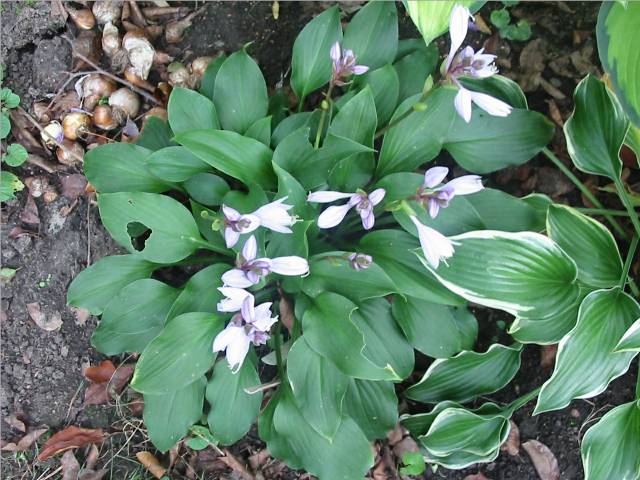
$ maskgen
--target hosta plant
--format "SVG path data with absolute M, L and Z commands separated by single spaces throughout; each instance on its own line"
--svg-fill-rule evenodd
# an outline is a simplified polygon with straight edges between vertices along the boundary
M 168 102 L 168 123 L 152 117 L 135 143 L 110 143 L 86 153 L 85 173 L 97 191 L 102 224 L 128 253 L 101 259 L 78 276 L 68 289 L 69 302 L 102 317 L 91 341 L 102 354 L 140 353 L 131 387 L 144 395 L 144 421 L 153 444 L 163 452 L 190 434 L 199 443 L 234 444 L 255 424 L 272 455 L 323 479 L 362 478 L 374 463 L 372 444 L 400 422 L 418 439 L 425 461 L 452 469 L 495 459 L 508 436 L 511 414 L 538 395 L 537 413 L 562 408 L 573 399 L 596 395 L 629 367 L 638 347 L 635 323 L 640 307 L 626 291 L 629 261 L 623 266 L 614 238 L 605 226 L 569 206 L 556 205 L 540 194 L 519 199 L 486 186 L 488 174 L 527 161 L 545 148 L 554 131 L 550 121 L 530 109 L 518 85 L 497 73 L 493 56 L 464 45 L 470 14 L 467 5 L 444 2 L 408 2 L 407 9 L 425 39 L 398 41 L 397 11 L 394 2 L 370 2 L 353 17 L 343 31 L 336 5 L 314 18 L 300 33 L 293 47 L 290 86 L 298 101 L 292 108 L 284 90 L 269 91 L 260 70 L 246 49 L 219 58 L 208 67 L 199 92 L 175 87 Z M 576 90 L 576 112 L 566 127 L 570 153 L 579 168 L 620 181 L 618 153 L 629 123 L 615 96 L 599 81 L 589 76 Z M 524 347 L 561 342 L 556 369 L 544 386 L 504 404 L 478 400 L 505 387 L 517 373 Z M 585 436 L 582 453 L 594 479 L 603 462 L 621 469 L 639 457 L 626 452 L 624 465 L 606 451 L 611 430 L 640 422 L 634 402 L 612 411 Z M 508 342 L 477 350 L 478 323 L 468 307 L 469 302 L 513 315 Z M 192 276 L 181 285 L 167 284 L 167 267 L 180 267 Z M 432 41 L 450 26 L 450 50 L 442 59 Z M 398 401 L 406 398 L 412 412 L 399 418 Z M 413 375 L 417 358 L 421 366 L 422 379 Z M 629 451 L 638 443 L 624 437 Z

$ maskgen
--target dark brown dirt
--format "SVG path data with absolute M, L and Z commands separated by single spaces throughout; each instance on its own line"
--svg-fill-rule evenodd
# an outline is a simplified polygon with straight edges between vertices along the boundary
M 0 410 L 3 416 L 23 412 L 30 425 L 46 424 L 55 429 L 73 423 L 86 427 L 108 427 L 117 416 L 113 406 L 81 408 L 84 391 L 82 366 L 101 358 L 88 343 L 97 321 L 92 316 L 84 325 L 78 324 L 75 313 L 66 306 L 66 289 L 69 283 L 87 264 L 87 249 L 90 244 L 92 262 L 118 250 L 100 224 L 96 207 L 83 197 L 67 218 L 60 216 L 60 209 L 72 202 L 62 197 L 50 205 L 36 199 L 41 222 L 36 235 L 10 239 L 8 234 L 14 226 L 20 225 L 19 214 L 26 200 L 24 192 L 18 199 L 3 206 L 2 245 L 2 266 L 19 269 L 15 278 L 2 289 L 2 353 Z M 175 48 L 190 57 L 224 50 L 230 52 L 252 41 L 250 52 L 257 57 L 271 89 L 288 72 L 291 48 L 296 35 L 312 16 L 327 6 L 319 2 L 280 2 L 280 18 L 273 20 L 270 2 L 208 2 L 183 42 Z M 542 77 L 565 96 L 553 99 L 565 119 L 571 107 L 571 93 L 578 80 L 598 63 L 593 32 L 598 5 L 588 2 L 538 4 L 523 2 L 511 12 L 515 17 L 528 19 L 533 25 L 533 39 L 543 39 L 546 54 Z M 58 17 L 51 17 L 49 2 L 37 2 L 32 6 L 15 2 L 2 2 L 2 53 L 9 85 L 22 95 L 27 107 L 35 99 L 55 90 L 56 84 L 35 84 L 34 78 L 55 78 L 70 62 L 57 37 L 64 24 Z M 600 417 L 608 408 L 632 399 L 636 370 L 635 362 L 631 372 L 614 382 L 606 393 L 588 401 L 577 401 L 564 410 L 532 417 L 533 402 L 515 414 L 514 420 L 520 427 L 521 440 L 536 439 L 549 446 L 558 459 L 563 480 L 583 479 L 579 448 L 584 423 L 593 413 Z M 532 190 L 546 191 L 558 200 L 580 201 L 574 190 L 558 195 L 559 190 L 568 188 L 562 175 L 542 159 L 535 159 L 525 170 L 512 169 L 494 176 L 491 181 L 513 193 L 524 194 Z M 466 475 L 480 471 L 493 480 L 534 480 L 538 477 L 528 456 L 522 450 L 518 457 L 510 457 L 504 452 L 495 462 L 458 472 L 442 470 L 423 478 L 464 479 Z M 522 368 L 512 384 L 491 398 L 506 402 L 542 384 L 551 372 L 540 367 L 538 346 L 528 346 L 524 351 Z M 506 42 L 493 38 L 497 49 L 508 62 L 500 66 L 503 72 L 519 80 L 527 73 L 531 56 L 521 56 L 528 43 Z M 62 329 L 52 332 L 42 330 L 27 316 L 26 303 L 37 302 L 47 316 L 59 313 L 63 321 Z M 551 96 L 544 88 L 533 85 L 527 93 L 531 108 L 548 114 Z M 503 335 L 495 320 L 509 320 L 498 314 L 482 321 L 484 341 Z M 233 452 L 242 458 L 262 447 L 254 434 L 234 447 Z M 24 463 L 2 461 L 2 478 L 21 479 L 25 471 Z M 125 474 L 138 468 L 124 461 L 113 478 L 130 478 Z M 404 36 L 415 36 L 415 31 L 408 20 L 400 14 Z M 21 435 L 2 424 L 2 439 L 16 440 Z M 43 173 L 29 167 L 18 170 L 21 177 Z M 584 39 L 574 44 L 574 31 L 592 32 Z M 559 132 L 554 145 L 562 154 L 564 143 Z M 487 23 L 493 3 L 480 12 Z M 58 174 L 53 174 L 51 182 L 58 185 Z M 478 33 L 478 41 L 487 39 Z M 52 55 L 52 62 L 42 60 Z M 555 59 L 554 69 L 548 64 Z

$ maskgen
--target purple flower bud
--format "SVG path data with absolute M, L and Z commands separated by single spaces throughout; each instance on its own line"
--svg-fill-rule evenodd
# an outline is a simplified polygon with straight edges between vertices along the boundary
M 358 271 L 364 270 L 368 268 L 371 264 L 373 260 L 371 256 L 366 254 L 360 253 L 351 253 L 348 258 L 350 262 L 351 267 Z
M 353 51 L 349 49 L 341 50 L 340 44 L 337 42 L 332 45 L 330 52 L 330 55 L 333 65 L 332 83 L 336 85 L 345 85 L 345 83 L 341 80 L 352 75 L 361 75 L 365 73 L 369 70 L 369 66 L 360 65 L 356 65 L 356 57 Z
M 344 218 L 350 209 L 355 207 L 356 211 L 360 214 L 363 226 L 367 230 L 373 228 L 375 221 L 375 217 L 373 211 L 374 207 L 382 201 L 386 193 L 384 189 L 380 188 L 368 194 L 362 190 L 355 193 L 348 193 L 328 191 L 314 192 L 309 194 L 307 200 L 311 202 L 324 203 L 328 203 L 340 199 L 349 198 L 349 201 L 345 204 L 337 206 L 331 206 L 324 210 L 318 219 L 318 226 L 321 228 L 331 228 L 341 223 Z

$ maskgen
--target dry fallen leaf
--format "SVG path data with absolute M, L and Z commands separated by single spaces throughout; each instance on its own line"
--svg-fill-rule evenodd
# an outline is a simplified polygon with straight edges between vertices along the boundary
M 61 191 L 62 195 L 70 200 L 74 200 L 85 193 L 86 188 L 88 183 L 86 177 L 80 174 L 72 174 L 70 175 L 62 176 L 60 180 L 62 188 Z
M 224 449 L 225 456 L 219 458 L 230 468 L 239 475 L 246 480 L 255 480 L 255 478 L 246 468 L 228 449 Z
M 46 331 L 54 331 L 59 330 L 63 323 L 59 312 L 54 312 L 48 320 L 46 316 L 41 310 L 39 303 L 35 302 L 26 305 L 29 316 L 35 322 L 37 326 Z
M 103 360 L 99 365 L 87 367 L 83 373 L 85 377 L 89 380 L 94 383 L 99 383 L 108 382 L 116 371 L 114 364 L 109 360 Z
M 36 440 L 48 430 L 48 428 L 39 428 L 41 429 L 36 429 L 28 433 L 23 437 L 19 440 L 17 444 L 12 442 L 7 444 L 2 447 L 1 451 L 17 452 L 21 452 L 26 450 L 30 448 Z
M 465 480 L 491 480 L 485 476 L 480 472 L 479 472 L 475 474 L 468 475 L 463 479 Z
M 62 480 L 77 480 L 80 468 L 80 465 L 75 457 L 74 453 L 70 449 L 63 454 L 61 460 L 62 476 Z
M 560 479 L 559 465 L 555 456 L 547 446 L 536 440 L 529 440 L 521 445 L 529 455 L 541 480 L 556 480 Z
M 501 447 L 501 451 L 506 451 L 509 455 L 513 456 L 517 456 L 519 454 L 520 444 L 520 434 L 518 426 L 510 419 L 510 424 L 511 426 L 509 434 L 505 443 Z
M 4 418 L 4 421 L 10 426 L 16 430 L 21 431 L 19 432 L 25 433 L 26 431 L 26 426 L 24 422 L 18 418 L 18 416 L 14 414 L 11 414 Z
M 165 475 L 166 470 L 160 463 L 157 459 L 151 452 L 144 451 L 142 452 L 137 452 L 136 456 L 139 462 L 156 478 L 160 479 Z
M 115 395 L 120 393 L 128 382 L 132 375 L 135 367 L 133 364 L 125 364 L 118 367 L 107 381 L 94 383 L 90 384 L 85 393 L 84 403 L 88 405 L 98 405 L 108 403 L 109 399 Z M 96 378 L 103 378 L 103 375 L 110 370 L 113 365 L 109 360 L 101 362 L 100 366 L 92 367 L 88 367 L 85 371 L 85 376 L 89 377 L 86 372 L 91 369 L 98 369 L 91 371 L 90 375 Z M 111 365 L 105 366 L 103 371 L 98 370 L 107 362 Z
M 102 429 L 87 429 L 74 426 L 70 426 L 55 434 L 46 442 L 37 458 L 38 461 L 43 461 L 59 453 L 72 448 L 81 448 L 93 443 L 100 443 L 105 439 Z
M 293 309 L 291 304 L 289 300 L 281 293 L 279 304 L 279 317 L 282 324 L 286 327 L 289 332 L 292 332 L 293 326 L 295 322 L 295 317 Z
M 540 355 L 541 357 L 540 362 L 540 366 L 545 369 L 549 369 L 553 367 L 555 363 L 556 354 L 557 354 L 558 344 L 552 344 L 550 345 L 542 345 Z
M 109 471 L 110 470 L 105 469 L 97 470 L 99 471 L 89 470 L 83 469 L 78 477 L 78 480 L 102 480 Z
M 37 206 L 33 197 L 29 194 L 26 201 L 23 209 L 20 214 L 20 220 L 25 223 L 31 225 L 39 225 L 40 221 Z
M 269 452 L 266 448 L 259 451 L 252 455 L 248 458 L 249 464 L 252 470 L 256 471 L 260 471 L 262 466 L 267 463 L 267 462 L 271 457 Z
M 76 325 L 83 326 L 85 325 L 87 321 L 90 316 L 90 314 L 89 310 L 82 308 L 70 307 L 70 310 L 74 312 Z

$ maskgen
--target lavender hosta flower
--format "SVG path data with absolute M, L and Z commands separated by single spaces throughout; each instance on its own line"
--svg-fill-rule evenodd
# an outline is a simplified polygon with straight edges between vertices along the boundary
M 454 197 L 458 195 L 466 195 L 478 192 L 483 189 L 481 177 L 477 175 L 467 175 L 461 176 L 441 185 L 450 170 L 445 167 L 432 167 L 425 172 L 424 182 L 416 196 L 416 200 L 424 205 L 432 218 L 436 218 L 440 208 L 446 208 Z
M 333 64 L 332 83 L 338 85 L 345 85 L 345 83 L 341 80 L 354 74 L 357 75 L 361 75 L 365 73 L 369 70 L 369 66 L 360 65 L 356 65 L 356 57 L 352 50 L 348 49 L 342 50 L 340 46 L 339 42 L 335 42 L 330 50 L 330 54 Z
M 366 254 L 360 253 L 353 253 L 348 257 L 351 267 L 358 271 L 364 270 L 369 268 L 373 260 L 371 256 Z
M 252 234 L 245 244 L 236 262 L 236 268 L 225 272 L 222 276 L 222 280 L 225 286 L 241 289 L 247 288 L 260 282 L 260 279 L 270 273 L 275 273 L 288 276 L 296 276 L 308 274 L 309 268 L 308 261 L 302 257 L 294 256 L 277 257 L 272 259 L 268 258 L 257 258 L 257 243 L 255 238 Z
M 242 365 L 249 349 L 250 344 L 259 345 L 265 344 L 269 337 L 268 333 L 271 327 L 279 319 L 271 316 L 271 302 L 264 303 L 256 307 L 253 295 L 249 294 L 243 301 L 238 313 L 234 315 L 226 328 L 215 337 L 213 344 L 213 352 L 225 351 L 228 364 L 236 373 Z
M 322 203 L 329 203 L 341 199 L 350 199 L 347 203 L 337 206 L 331 206 L 324 210 L 318 219 L 318 226 L 321 228 L 331 228 L 341 223 L 344 218 L 351 208 L 355 208 L 361 216 L 363 228 L 367 230 L 373 228 L 375 221 L 375 217 L 373 211 L 374 207 L 382 201 L 386 193 L 384 189 L 380 188 L 373 191 L 369 194 L 363 191 L 359 191 L 355 193 L 347 193 L 331 191 L 323 191 L 310 193 L 307 199 L 309 202 Z
M 459 115 L 468 123 L 470 122 L 473 103 L 491 115 L 496 116 L 506 116 L 511 113 L 512 107 L 504 102 L 486 94 L 469 90 L 463 87 L 458 80 L 458 76 L 467 75 L 478 78 L 486 78 L 496 74 L 498 70 L 494 63 L 496 56 L 484 53 L 484 48 L 475 53 L 472 47 L 467 46 L 460 53 L 456 54 L 464 41 L 468 28 L 468 22 L 471 17 L 469 10 L 463 6 L 456 4 L 452 9 L 449 28 L 451 41 L 450 50 L 443 67 L 445 76 L 449 78 L 459 89 L 454 101 L 454 105 Z
M 256 216 L 252 214 L 241 214 L 236 210 L 223 204 L 222 206 L 222 210 L 224 217 L 224 237 L 227 248 L 232 248 L 238 241 L 241 234 L 249 233 L 257 229 L 260 225 L 260 219 Z
M 438 268 L 440 261 L 445 261 L 453 255 L 454 251 L 452 242 L 438 231 L 423 224 L 414 216 L 410 216 L 411 220 L 417 228 L 420 244 L 425 258 L 434 269 Z
M 243 289 L 231 287 L 221 287 L 217 289 L 227 298 L 222 299 L 217 305 L 217 310 L 220 312 L 236 312 L 240 310 L 245 299 L 252 294 Z

